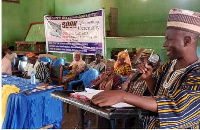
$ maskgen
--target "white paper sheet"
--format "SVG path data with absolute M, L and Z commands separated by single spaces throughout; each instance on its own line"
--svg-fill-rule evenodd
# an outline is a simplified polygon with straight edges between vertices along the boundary
M 114 105 L 110 106 L 113 107 L 117 108 L 130 107 L 134 107 L 134 106 L 123 102 L 119 102 L 121 103 L 118 103 Z
M 86 98 L 92 99 L 93 96 L 105 90 L 97 90 L 86 88 L 85 90 L 87 91 L 83 92 L 76 92 L 76 94 L 82 95 L 88 97 Z M 114 105 L 110 106 L 113 107 L 117 108 L 130 107 L 134 107 L 134 106 L 123 102 L 119 102 L 121 103 L 118 103 Z

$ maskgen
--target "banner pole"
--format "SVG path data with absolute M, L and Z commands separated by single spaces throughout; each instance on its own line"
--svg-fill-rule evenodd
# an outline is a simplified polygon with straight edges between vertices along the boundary
M 106 46 L 106 34 L 105 29 L 106 31 L 105 26 L 105 9 L 102 9 L 103 13 L 103 33 L 104 47 L 104 55 L 105 59 L 107 59 L 107 55 Z
M 44 20 L 45 33 L 46 45 L 46 54 L 48 54 L 48 44 L 47 35 L 46 37 L 47 33 L 46 30 L 47 32 L 47 27 L 46 18 L 45 17 L 48 15 L 44 15 Z

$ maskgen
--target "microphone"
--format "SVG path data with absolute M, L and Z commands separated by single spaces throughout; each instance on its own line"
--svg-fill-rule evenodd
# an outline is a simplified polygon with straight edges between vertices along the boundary
M 150 56 L 148 60 L 148 65 L 149 65 L 153 67 L 153 63 L 154 64 L 159 61 L 159 56 L 156 54 L 154 54 Z M 135 74 L 130 80 L 132 82 L 136 81 L 143 73 L 140 73 L 138 70 Z

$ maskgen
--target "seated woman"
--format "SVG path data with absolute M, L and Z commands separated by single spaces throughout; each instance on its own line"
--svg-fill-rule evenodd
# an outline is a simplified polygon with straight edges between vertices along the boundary
M 92 69 L 91 68 L 99 70 L 101 72 L 105 71 L 105 65 L 103 61 L 101 60 L 101 56 L 102 57 L 100 52 L 97 52 L 95 56 L 95 58 L 96 60 L 92 62 L 88 65 L 88 69 Z
M 119 75 L 114 72 L 114 62 L 113 62 L 109 60 L 107 60 L 106 65 L 106 71 L 100 74 L 97 79 L 93 80 L 90 85 L 90 86 L 88 87 L 93 88 L 100 90 L 116 90 L 120 89 L 117 87 L 122 83 L 121 78 Z
M 118 53 L 118 58 L 116 62 L 115 63 L 114 67 L 115 73 L 119 74 L 124 78 L 128 77 L 128 75 L 131 71 L 132 67 L 131 69 L 131 64 L 128 52 L 126 51 L 128 50 L 125 50 Z
M 73 61 L 70 65 L 69 67 L 63 67 L 66 69 L 70 69 L 70 71 L 68 74 L 67 73 L 65 77 L 64 75 L 62 81 L 65 85 L 64 86 L 65 89 L 68 89 L 68 83 L 76 78 L 79 74 L 80 73 L 84 71 L 85 67 L 85 63 L 82 59 L 81 52 L 77 51 L 76 50 L 73 54 Z

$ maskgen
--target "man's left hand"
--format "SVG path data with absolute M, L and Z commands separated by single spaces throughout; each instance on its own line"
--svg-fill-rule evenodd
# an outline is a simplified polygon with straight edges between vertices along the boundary
M 101 106 L 99 107 L 110 106 L 116 104 L 123 101 L 123 96 L 124 92 L 123 91 L 115 90 L 117 91 L 113 90 L 111 91 L 105 91 L 101 92 L 98 94 L 92 97 L 91 101 L 96 105 Z

